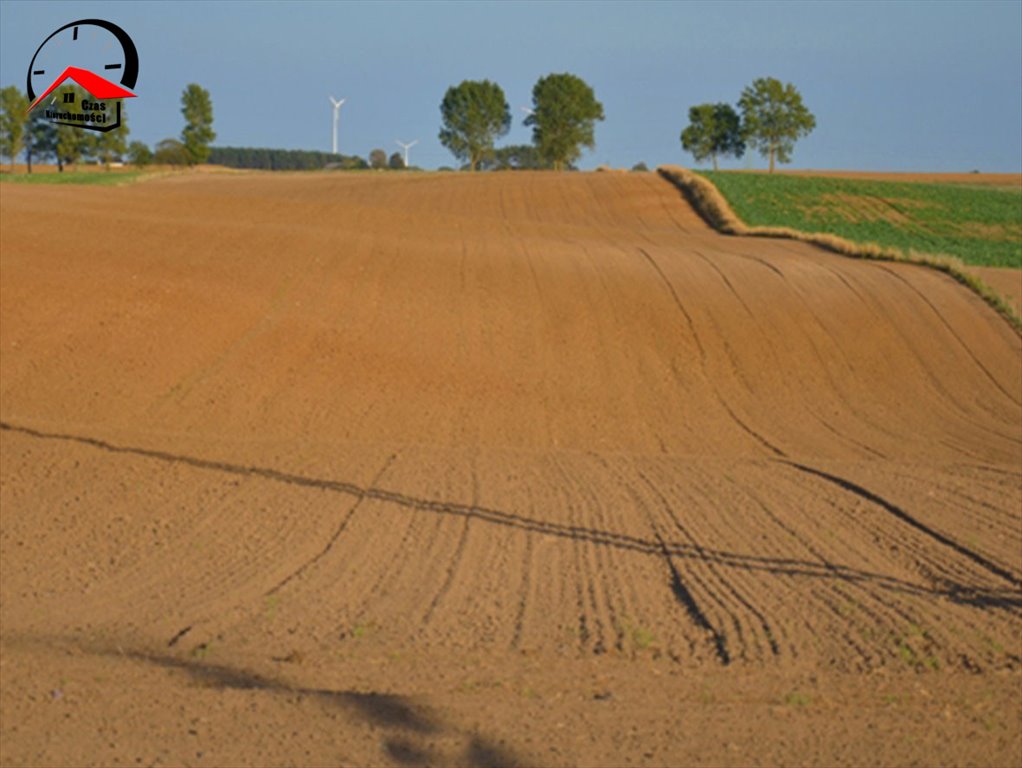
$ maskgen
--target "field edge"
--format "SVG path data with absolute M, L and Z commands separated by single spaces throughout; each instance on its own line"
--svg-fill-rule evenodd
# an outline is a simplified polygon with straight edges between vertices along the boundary
M 853 258 L 904 263 L 925 267 L 944 273 L 973 292 L 1009 323 L 1018 334 L 1022 337 L 1022 316 L 996 291 L 952 257 L 913 251 L 905 252 L 871 243 L 859 243 L 825 232 L 806 232 L 788 227 L 748 226 L 735 212 L 719 188 L 708 179 L 680 166 L 661 166 L 656 169 L 659 175 L 680 190 L 699 215 L 713 228 L 721 234 L 746 237 L 763 237 L 795 240 L 816 246 L 826 251 Z

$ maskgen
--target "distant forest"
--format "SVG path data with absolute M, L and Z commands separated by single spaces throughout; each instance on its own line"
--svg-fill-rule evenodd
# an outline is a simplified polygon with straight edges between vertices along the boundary
M 211 147 L 207 163 L 233 168 L 272 170 L 311 170 L 326 169 L 353 170 L 373 168 L 403 167 L 403 161 L 396 164 L 393 156 L 388 167 L 386 154 L 381 150 L 373 150 L 381 156 L 381 161 L 371 163 L 359 156 L 348 156 L 318 151 L 236 147 Z M 535 147 L 528 145 L 513 145 L 494 149 L 480 161 L 478 167 L 482 170 L 517 170 L 546 169 L 552 166 L 540 157 Z M 564 167 L 568 170 L 578 170 L 573 163 L 567 163 Z M 461 169 L 468 169 L 467 163 Z
M 234 168 L 273 170 L 312 170 L 329 168 L 347 170 L 369 168 L 368 164 L 363 158 L 317 151 L 236 147 L 211 147 L 207 163 Z

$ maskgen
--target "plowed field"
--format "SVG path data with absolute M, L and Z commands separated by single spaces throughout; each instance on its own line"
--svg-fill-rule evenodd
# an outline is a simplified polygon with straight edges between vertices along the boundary
M 1016 764 L 1022 759 L 1022 341 L 1007 323 L 958 283 L 922 267 L 846 259 L 797 242 L 721 237 L 706 227 L 671 185 L 652 174 L 186 175 L 115 188 L 4 185 L 0 234 L 0 505 L 0 757 L 4 764 L 211 764 Z

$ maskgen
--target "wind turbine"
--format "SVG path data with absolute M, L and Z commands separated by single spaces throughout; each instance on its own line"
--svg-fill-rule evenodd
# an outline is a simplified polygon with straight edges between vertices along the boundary
M 333 106 L 333 143 L 332 147 L 334 155 L 338 153 L 338 143 L 337 136 L 339 116 L 340 107 L 347 99 L 342 99 L 338 100 L 331 96 L 330 95 L 330 100 Z
M 397 140 L 394 142 L 404 149 L 404 163 L 406 168 L 410 167 L 409 164 L 409 149 L 413 146 L 418 143 L 417 139 L 407 144 Z

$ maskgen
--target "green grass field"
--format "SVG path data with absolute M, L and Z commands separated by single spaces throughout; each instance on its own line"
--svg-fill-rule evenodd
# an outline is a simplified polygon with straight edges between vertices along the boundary
M 35 173 L 31 174 L 19 173 L 0 173 L 0 180 L 6 183 L 31 184 L 73 184 L 96 185 L 112 185 L 132 182 L 142 176 L 144 172 L 136 171 L 127 171 L 109 172 L 93 170 L 79 172 L 73 171 L 67 171 L 63 173 Z
M 1022 190 L 928 183 L 872 181 L 832 178 L 701 171 L 723 194 L 740 218 L 749 226 L 782 226 L 808 232 L 828 232 L 857 242 L 933 254 L 952 255 L 972 265 L 1022 268 Z

